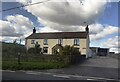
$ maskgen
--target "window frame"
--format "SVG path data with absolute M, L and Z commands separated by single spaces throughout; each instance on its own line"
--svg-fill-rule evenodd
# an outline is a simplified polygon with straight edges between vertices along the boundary
M 48 45 L 48 39 L 44 39 L 43 42 L 44 45 Z
M 62 45 L 63 43 L 63 39 L 58 39 L 58 44 Z
M 80 39 L 79 38 L 75 38 L 74 41 L 74 45 L 79 46 L 80 44 Z
M 31 44 L 35 44 L 35 40 L 31 40 Z

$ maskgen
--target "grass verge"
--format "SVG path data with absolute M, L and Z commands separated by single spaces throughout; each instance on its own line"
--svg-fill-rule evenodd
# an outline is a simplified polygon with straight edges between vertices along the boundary
M 69 64 L 65 64 L 62 62 L 21 62 L 21 64 L 16 63 L 18 62 L 12 61 L 3 61 L 2 64 L 2 69 L 5 70 L 37 70 L 50 69 L 57 69 L 65 67 L 69 66 L 67 65 Z

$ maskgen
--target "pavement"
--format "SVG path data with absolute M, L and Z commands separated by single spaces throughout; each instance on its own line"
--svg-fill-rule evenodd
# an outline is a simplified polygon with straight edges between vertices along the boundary
M 24 70 L 17 71 L 3 70 L 2 73 L 3 73 L 2 75 L 2 79 L 5 80 L 101 80 L 99 81 L 104 80 L 109 80 L 114 81 L 120 79 L 118 76 L 118 60 L 110 57 L 92 57 L 94 58 L 90 58 L 83 62 L 77 65 L 71 66 L 67 68 L 57 69 L 44 70 L 28 71 L 22 71 Z

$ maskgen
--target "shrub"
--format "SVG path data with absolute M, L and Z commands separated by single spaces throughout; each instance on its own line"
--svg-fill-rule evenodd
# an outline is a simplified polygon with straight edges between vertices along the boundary
M 35 47 L 33 47 L 29 49 L 28 48 L 28 53 L 40 54 L 42 50 L 43 49 L 39 47 L 41 46 L 37 43 L 36 42 Z
M 78 49 L 76 47 L 67 45 L 63 47 L 62 47 L 60 51 L 60 54 L 64 60 L 65 63 L 68 64 L 74 64 L 79 62 L 80 60 L 80 53 Z
M 62 47 L 60 50 L 60 55 L 80 55 L 80 53 L 78 49 L 73 46 L 65 45 L 67 46 Z

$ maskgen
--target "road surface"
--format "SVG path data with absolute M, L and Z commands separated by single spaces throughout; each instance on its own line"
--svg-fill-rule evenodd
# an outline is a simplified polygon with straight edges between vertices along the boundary
M 102 81 L 107 81 L 105 80 L 110 81 L 117 81 L 115 82 L 119 81 L 116 79 L 112 79 L 108 78 L 96 77 L 84 76 L 69 74 L 64 74 L 52 73 L 42 72 L 28 71 L 3 71 L 3 78 L 2 76 L 3 79 L 1 80 L 87 80 Z

